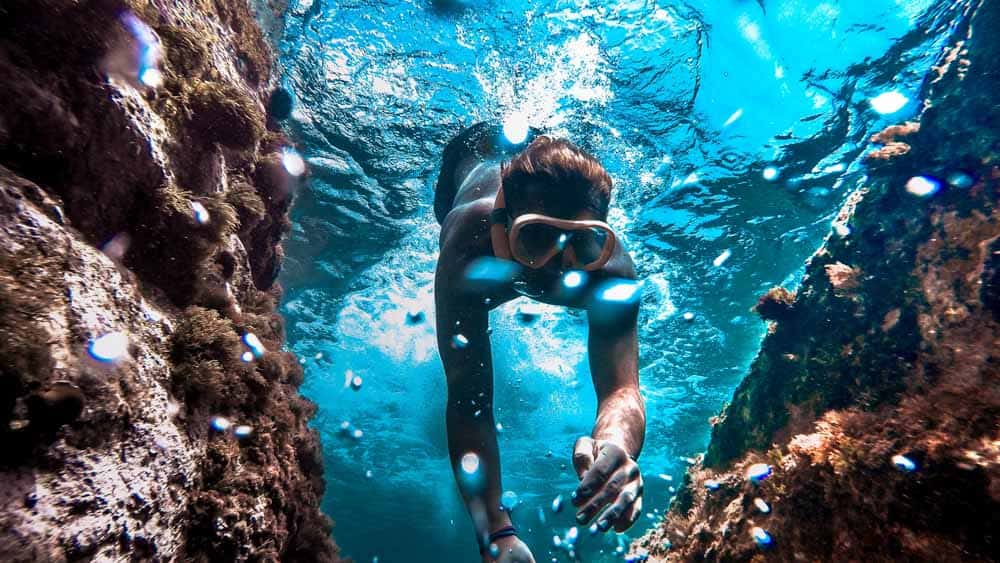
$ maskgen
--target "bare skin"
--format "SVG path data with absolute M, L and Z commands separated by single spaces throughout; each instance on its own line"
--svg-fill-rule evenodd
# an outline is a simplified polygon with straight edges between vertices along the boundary
M 493 255 L 489 234 L 489 217 L 500 182 L 499 161 L 478 162 L 469 158 L 457 167 L 456 178 L 466 179 L 457 193 L 454 206 L 442 224 L 435 288 L 438 345 L 449 389 L 446 416 L 449 451 L 456 478 L 460 478 L 462 456 L 471 451 L 478 455 L 484 479 L 482 489 L 472 491 L 459 487 L 481 538 L 512 523 L 507 513 L 500 509 L 501 486 L 500 462 L 493 411 L 493 363 L 488 330 L 488 310 L 521 295 L 509 288 L 495 295 L 470 295 L 461 288 L 462 275 L 472 260 Z M 636 310 L 622 323 L 603 325 L 589 315 L 588 353 L 593 382 L 598 400 L 598 412 L 591 434 L 577 439 L 572 458 L 580 483 L 571 500 L 579 509 L 577 520 L 581 525 L 596 521 L 600 529 L 627 530 L 641 514 L 642 481 L 636 460 L 643 446 L 645 427 L 645 407 L 638 388 Z M 573 268 L 566 256 L 558 255 L 542 268 L 526 271 L 526 282 L 539 291 L 558 282 L 562 272 Z M 609 278 L 636 278 L 631 257 L 619 242 L 612 259 L 599 271 L 589 273 L 591 282 Z M 483 562 L 534 563 L 530 549 L 517 537 L 506 537 L 496 541 L 499 553 L 496 559 L 484 553 Z M 533 294 L 536 300 L 556 305 L 575 306 L 552 293 Z M 537 205 L 509 211 L 515 215 L 546 212 Z M 452 347 L 452 337 L 459 332 L 469 340 L 466 347 Z M 597 219 L 587 210 L 567 219 Z

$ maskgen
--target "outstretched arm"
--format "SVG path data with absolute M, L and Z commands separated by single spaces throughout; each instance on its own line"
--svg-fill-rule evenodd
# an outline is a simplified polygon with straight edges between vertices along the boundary
M 501 493 L 500 463 L 493 410 L 493 378 L 490 340 L 487 333 L 488 309 L 481 299 L 464 292 L 461 287 L 461 277 L 474 252 L 464 242 L 473 238 L 465 231 L 476 224 L 465 222 L 460 214 L 453 212 L 446 221 L 442 231 L 441 249 L 435 277 L 435 298 L 438 347 L 447 380 L 447 396 L 446 419 L 448 446 L 453 470 L 478 535 L 481 539 L 493 531 L 511 523 L 508 515 L 499 509 Z M 475 455 L 476 466 L 470 464 L 463 470 L 462 458 L 470 453 Z
M 574 448 L 573 462 L 581 481 L 573 496 L 573 505 L 580 507 L 576 520 L 584 525 L 597 515 L 597 525 L 602 531 L 613 527 L 620 533 L 629 528 L 641 514 L 643 484 L 637 461 L 643 445 L 645 430 L 645 407 L 639 390 L 637 366 L 638 362 L 637 326 L 638 306 L 630 306 L 611 322 L 601 316 L 589 312 L 590 328 L 588 340 L 590 367 L 598 401 L 597 417 L 590 437 L 580 437 Z

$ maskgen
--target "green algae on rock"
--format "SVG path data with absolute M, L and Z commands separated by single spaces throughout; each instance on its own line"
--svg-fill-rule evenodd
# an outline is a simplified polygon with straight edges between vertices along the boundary
M 761 315 L 774 322 L 750 371 L 715 425 L 705 457 L 688 472 L 684 486 L 662 524 L 632 544 L 632 554 L 648 554 L 649 561 L 840 560 L 986 561 L 997 555 L 1000 506 L 1000 370 L 995 355 L 1000 348 L 1000 319 L 996 307 L 998 253 L 1000 246 L 1000 135 L 993 124 L 1000 122 L 1000 109 L 993 100 L 1000 69 L 1000 48 L 984 31 L 1000 27 L 1000 5 L 975 1 L 958 25 L 967 35 L 945 52 L 918 122 L 889 128 L 872 139 L 888 148 L 867 155 L 873 166 L 866 186 L 849 199 L 836 223 L 850 228 L 830 237 L 810 261 L 794 302 L 772 290 Z M 911 177 L 948 178 L 960 172 L 967 179 L 921 197 L 905 189 Z M 775 474 L 759 484 L 742 478 L 747 468 L 760 461 L 772 464 Z M 774 541 L 764 551 L 752 533 L 759 527 Z M 700 485 L 710 478 L 723 485 L 711 492 Z M 758 497 L 769 505 L 767 514 L 755 509 Z

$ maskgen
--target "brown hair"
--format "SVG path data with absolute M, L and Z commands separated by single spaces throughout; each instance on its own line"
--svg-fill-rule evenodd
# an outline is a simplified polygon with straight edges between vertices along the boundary
M 536 138 L 520 153 L 502 168 L 502 185 L 508 206 L 512 203 L 517 206 L 538 202 L 550 213 L 562 216 L 567 218 L 583 209 L 591 210 L 603 219 L 607 216 L 612 185 L 612 180 L 601 164 L 591 155 L 568 141 L 543 135 Z

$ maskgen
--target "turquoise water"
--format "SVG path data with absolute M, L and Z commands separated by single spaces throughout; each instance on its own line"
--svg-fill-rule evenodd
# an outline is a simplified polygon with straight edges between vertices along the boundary
M 432 286 L 439 230 L 431 211 L 432 189 L 444 144 L 463 126 L 520 112 L 535 126 L 568 137 L 603 161 L 616 183 L 610 221 L 626 240 L 644 282 L 640 323 L 640 380 L 647 407 L 647 439 L 640 462 L 646 483 L 645 514 L 624 537 L 582 535 L 577 552 L 584 561 L 613 561 L 615 546 L 653 526 L 668 503 L 689 459 L 704 449 L 710 432 L 708 418 L 718 413 L 753 357 L 765 327 L 748 309 L 772 284 L 794 285 L 804 261 L 831 231 L 831 219 L 847 193 L 865 181 L 860 159 L 873 132 L 914 115 L 933 61 L 949 37 L 951 16 L 966 3 L 892 0 L 837 2 L 541 2 L 346 2 L 293 0 L 280 50 L 284 84 L 297 98 L 290 127 L 313 174 L 297 198 L 283 275 L 289 346 L 306 360 L 305 393 L 320 406 L 314 422 L 323 439 L 327 486 L 323 509 L 337 521 L 334 534 L 344 553 L 358 561 L 457 562 L 478 560 L 473 530 L 452 479 L 444 435 L 445 384 L 435 342 Z M 576 486 L 569 455 L 576 436 L 590 431 L 596 406 L 586 362 L 585 317 L 573 312 L 520 299 L 491 312 L 504 488 L 519 495 L 513 518 L 539 561 L 568 560 L 551 542 L 573 524 L 571 511 L 552 514 L 550 503 Z M 870 100 L 886 93 L 909 100 L 888 109 Z M 515 311 L 534 308 L 540 318 L 527 326 L 517 322 Z M 344 421 L 363 432 L 357 440 L 340 431 Z M 406 323 L 410 311 L 423 311 L 424 323 Z M 345 385 L 346 376 L 362 377 L 358 391 Z

